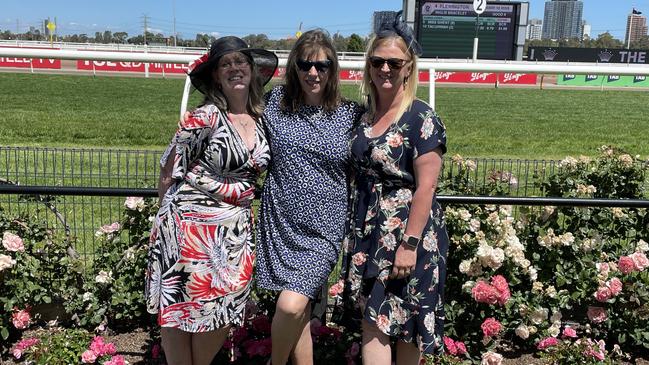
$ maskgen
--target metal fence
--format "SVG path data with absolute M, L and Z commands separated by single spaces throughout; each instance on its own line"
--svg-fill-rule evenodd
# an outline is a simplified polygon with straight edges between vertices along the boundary
M 92 254 L 97 248 L 95 233 L 99 227 L 118 221 L 122 218 L 125 196 L 155 196 L 161 151 L 151 150 L 128 150 L 26 147 L 0 147 L 0 183 L 5 182 L 5 193 L 0 192 L 0 209 L 12 214 L 27 214 L 43 220 L 61 233 L 68 229 L 70 235 L 76 238 L 79 253 Z M 471 172 L 471 190 L 479 191 L 495 177 L 507 176 L 506 191 L 501 195 L 510 197 L 504 200 L 497 197 L 440 197 L 440 201 L 445 201 L 451 204 L 480 204 L 488 201 L 492 204 L 549 205 L 580 205 L 584 200 L 560 201 L 529 197 L 542 196 L 538 182 L 555 173 L 561 168 L 559 162 L 554 160 L 496 159 L 472 159 L 476 166 Z M 451 179 L 459 173 L 457 165 L 446 160 L 441 176 L 445 179 Z M 600 206 L 622 206 L 620 202 L 603 201 Z M 17 188 L 10 192 L 6 190 L 9 185 L 26 186 Z M 29 189 L 34 186 L 47 187 L 40 190 Z

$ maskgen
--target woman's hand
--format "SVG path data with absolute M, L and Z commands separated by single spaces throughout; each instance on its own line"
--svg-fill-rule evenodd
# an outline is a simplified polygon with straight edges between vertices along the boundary
M 390 279 L 400 279 L 408 277 L 414 271 L 417 259 L 417 254 L 416 249 L 408 246 L 404 244 L 400 244 L 397 249 L 395 256 L 395 261 L 391 272 L 389 276 Z

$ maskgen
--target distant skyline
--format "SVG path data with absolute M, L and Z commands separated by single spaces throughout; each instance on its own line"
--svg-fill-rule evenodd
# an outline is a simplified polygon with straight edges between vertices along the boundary
M 131 0 L 93 1 L 71 0 L 65 1 L 25 0 L 1 0 L 0 29 L 23 33 L 31 26 L 41 29 L 42 20 L 49 18 L 57 21 L 56 34 L 87 34 L 92 37 L 97 32 L 108 30 L 113 32 L 124 31 L 131 37 L 143 33 L 145 14 L 149 31 L 167 36 L 173 35 L 174 19 L 176 32 L 183 38 L 193 38 L 198 33 L 205 33 L 217 36 L 231 34 L 240 36 L 263 33 L 274 39 L 294 36 L 301 24 L 303 30 L 321 27 L 333 34 L 337 32 L 347 36 L 353 33 L 365 36 L 371 32 L 370 25 L 373 12 L 381 10 L 396 10 L 402 8 L 403 0 L 328 0 L 320 2 L 289 0 L 271 2 L 259 0 L 195 1 L 190 3 L 177 0 Z M 591 35 L 595 38 L 598 34 L 608 31 L 619 39 L 624 39 L 628 14 L 635 8 L 645 15 L 649 14 L 649 0 L 584 0 L 583 18 L 591 27 Z M 545 0 L 530 0 L 530 18 L 543 19 Z

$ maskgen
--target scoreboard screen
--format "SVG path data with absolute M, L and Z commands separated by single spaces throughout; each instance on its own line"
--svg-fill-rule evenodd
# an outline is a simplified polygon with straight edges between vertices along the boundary
M 473 1 L 441 1 L 437 0 L 429 1 L 422 0 L 418 2 L 416 27 L 417 25 L 417 37 L 423 49 L 423 58 L 472 58 L 473 50 L 473 40 L 476 35 L 476 19 L 478 23 L 477 35 L 479 39 L 478 54 L 478 59 L 515 60 L 515 47 L 520 9 L 520 3 L 501 2 L 487 3 L 486 9 L 478 18 L 473 9 Z

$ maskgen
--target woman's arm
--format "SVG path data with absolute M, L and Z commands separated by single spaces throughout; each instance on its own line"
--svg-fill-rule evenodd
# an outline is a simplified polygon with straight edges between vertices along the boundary
M 415 191 L 413 195 L 406 228 L 403 234 L 420 239 L 426 224 L 429 218 L 433 199 L 437 186 L 438 177 L 440 173 L 442 165 L 442 150 L 439 148 L 419 156 L 414 162 L 414 168 L 416 187 Z M 403 278 L 409 276 L 415 266 L 417 258 L 417 249 L 402 242 L 398 247 L 395 256 L 395 262 L 390 277 L 393 278 Z

